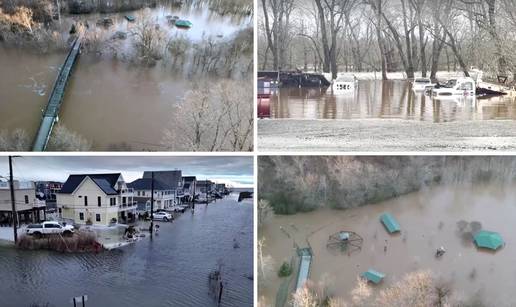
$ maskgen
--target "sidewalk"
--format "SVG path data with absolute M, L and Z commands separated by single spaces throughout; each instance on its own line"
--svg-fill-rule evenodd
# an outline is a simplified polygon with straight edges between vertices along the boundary
M 0 245 L 7 244 L 12 244 L 14 243 L 14 239 L 13 228 L 11 227 L 0 227 Z M 20 233 L 20 229 L 19 228 L 18 233 Z

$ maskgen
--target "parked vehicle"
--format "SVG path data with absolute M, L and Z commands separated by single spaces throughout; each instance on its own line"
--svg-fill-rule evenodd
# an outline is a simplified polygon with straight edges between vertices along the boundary
M 39 224 L 32 224 L 28 225 L 26 232 L 28 235 L 32 235 L 39 238 L 45 235 L 57 234 L 61 234 L 67 236 L 73 235 L 74 231 L 74 226 L 70 225 L 62 225 L 57 222 L 53 221 L 49 221 Z
M 421 78 L 415 78 L 412 84 L 412 89 L 415 91 L 423 91 L 427 89 L 428 88 L 432 88 L 436 85 L 432 83 L 430 78 L 427 78 L 423 77 Z
M 476 93 L 476 85 L 474 80 L 468 76 L 464 78 L 454 79 L 448 80 L 445 84 L 434 87 L 431 92 L 433 98 L 438 99 L 444 99 L 456 97 L 460 96 L 465 97 L 474 97 Z
M 158 220 L 165 221 L 165 222 L 173 220 L 173 218 L 171 214 L 167 212 L 163 211 L 161 211 L 153 213 L 153 218 L 154 220 Z

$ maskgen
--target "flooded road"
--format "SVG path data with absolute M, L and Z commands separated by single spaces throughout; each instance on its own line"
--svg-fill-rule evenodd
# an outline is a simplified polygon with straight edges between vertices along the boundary
M 390 80 L 388 81 L 358 81 L 358 88 L 354 91 L 344 91 L 340 93 L 332 93 L 331 88 L 325 89 L 309 88 L 282 88 L 272 97 L 271 116 L 275 118 L 310 119 L 340 119 L 375 118 L 382 119 L 391 118 L 435 122 L 443 122 L 473 120 L 508 119 L 516 119 L 516 97 L 496 97 L 488 99 L 477 99 L 473 98 L 449 100 L 434 100 L 420 92 L 414 92 L 409 82 L 401 80 Z
M 289 261 L 295 254 L 294 242 L 301 247 L 311 246 L 314 254 L 310 277 L 315 283 L 325 279 L 329 292 L 350 302 L 350 291 L 355 287 L 357 275 L 371 267 L 386 274 L 384 283 L 374 288 L 383 288 L 397 282 L 404 274 L 418 270 L 430 269 L 438 280 L 450 281 L 454 296 L 466 300 L 477 296 L 488 306 L 516 306 L 516 300 L 511 292 L 516 288 L 516 269 L 513 264 L 516 253 L 516 233 L 514 229 L 514 217 L 516 213 L 516 183 L 506 185 L 490 184 L 437 186 L 379 203 L 341 211 L 323 209 L 309 213 L 300 213 L 290 216 L 274 216 L 259 235 L 265 237 L 264 255 L 271 255 L 275 264 L 273 272 L 263 288 L 259 288 L 259 295 L 264 296 L 269 304 L 275 300 L 277 290 L 281 282 L 275 273 L 283 261 Z M 354 231 L 364 239 L 361 250 L 350 254 L 336 250 L 327 249 L 328 237 L 340 231 Z M 500 232 L 507 245 L 496 252 L 477 250 L 471 239 L 471 228 L 478 229 L 479 225 L 482 229 Z M 397 219 L 401 227 L 401 235 L 389 235 L 379 221 L 379 215 L 387 211 Z M 435 259 L 435 250 L 442 245 L 447 251 L 443 257 Z
M 31 306 L 36 303 L 47 306 L 70 306 L 70 297 L 88 295 L 87 306 L 218 306 L 209 292 L 208 283 L 208 273 L 217 268 L 219 259 L 223 264 L 224 293 L 221 306 L 253 306 L 253 281 L 245 277 L 253 274 L 253 202 L 236 203 L 237 194 L 233 194 L 225 199 L 205 206 L 197 204 L 194 216 L 188 210 L 172 223 L 160 223 L 160 231 L 151 242 L 148 237 L 134 245 L 117 250 L 96 254 L 78 254 L 74 255 L 40 251 L 19 251 L 8 248 L 0 248 L 0 269 L 3 285 L 0 289 L 2 305 L 8 307 Z M 233 238 L 239 243 L 240 248 L 233 248 Z
M 63 104 L 60 114 L 60 123 L 70 130 L 79 134 L 91 142 L 93 150 L 163 150 L 167 148 L 161 144 L 166 129 L 171 129 L 170 123 L 174 117 L 174 109 L 196 78 L 188 69 L 191 59 L 185 60 L 182 66 L 159 63 L 152 67 L 136 64 L 119 54 L 114 59 L 113 55 L 89 53 L 83 52 L 76 63 L 67 87 Z M 26 50 L 0 48 L 0 125 L 0 130 L 24 129 L 32 142 L 41 120 L 41 111 L 45 107 L 60 65 L 64 62 L 66 55 L 61 53 L 44 55 L 36 54 Z M 238 31 L 252 25 L 252 18 L 243 16 L 221 15 L 211 10 L 207 1 L 188 1 L 181 7 L 171 5 L 164 1 L 155 8 L 137 11 L 112 14 L 99 14 L 64 16 L 61 26 L 63 33 L 67 32 L 73 23 L 81 22 L 93 28 L 98 19 L 109 18 L 115 23 L 108 29 L 109 37 L 118 31 L 128 33 L 127 39 L 113 41 L 113 45 L 121 52 L 129 54 L 134 52 L 132 33 L 138 22 L 128 22 L 124 16 L 133 14 L 138 20 L 144 12 L 149 16 L 154 24 L 164 30 L 166 34 L 165 40 L 183 38 L 194 44 L 210 36 L 217 42 L 224 42 L 231 39 Z M 186 31 L 170 25 L 167 18 L 171 16 L 177 16 L 192 22 L 194 26 Z

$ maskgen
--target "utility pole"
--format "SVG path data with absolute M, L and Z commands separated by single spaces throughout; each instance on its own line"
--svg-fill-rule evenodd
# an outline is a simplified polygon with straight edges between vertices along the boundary
M 17 227 L 18 223 L 16 207 L 15 200 L 14 186 L 13 177 L 12 160 L 13 156 L 9 156 L 9 161 L 10 181 L 9 179 L 10 185 L 10 190 L 12 207 L 13 225 L 14 235 L 14 239 L 15 245 L 17 242 Z
M 151 212 L 150 216 L 151 216 L 150 233 L 151 239 L 153 235 L 154 224 L 153 226 L 153 220 L 154 202 L 154 172 L 151 172 Z
M 191 211 L 192 210 L 196 209 L 195 208 L 195 203 L 196 187 L 196 179 L 194 179 L 193 184 L 194 184 L 193 189 L 192 205 Z M 193 214 L 193 211 L 192 212 Z

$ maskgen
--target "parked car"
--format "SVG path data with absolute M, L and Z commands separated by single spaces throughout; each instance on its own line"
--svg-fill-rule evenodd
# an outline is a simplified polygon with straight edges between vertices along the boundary
M 168 209 L 170 210 L 174 210 L 172 211 L 177 212 L 184 213 L 185 212 L 185 208 L 182 208 L 184 207 L 177 205 L 173 205 L 175 206 L 172 206 Z
M 161 211 L 159 212 L 155 212 L 153 215 L 153 219 L 156 220 L 161 220 L 167 222 L 167 221 L 171 221 L 173 218 L 171 214 L 167 212 Z
M 74 225 L 61 225 L 60 223 L 53 221 L 48 221 L 40 224 L 31 224 L 27 226 L 26 232 L 28 235 L 32 235 L 39 238 L 45 235 L 57 234 L 61 234 L 67 236 L 71 236 L 74 232 Z

